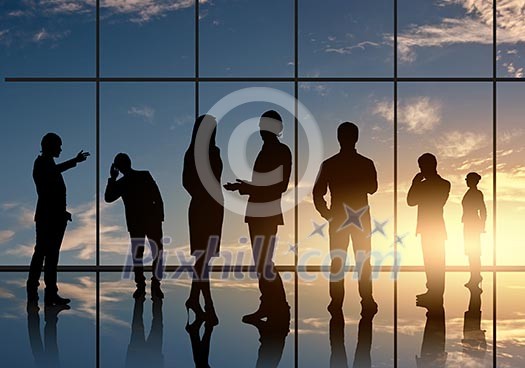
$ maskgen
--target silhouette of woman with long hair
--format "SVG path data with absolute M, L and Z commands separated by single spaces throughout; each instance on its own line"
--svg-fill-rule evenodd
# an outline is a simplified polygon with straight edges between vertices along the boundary
M 202 319 L 214 325 L 218 324 L 218 318 L 214 309 L 209 282 L 209 262 L 211 258 L 219 255 L 219 251 L 224 211 L 223 204 L 222 189 L 220 183 L 223 166 L 219 149 L 216 145 L 215 140 L 217 121 L 212 115 L 201 115 L 196 121 L 194 127 L 190 144 L 184 158 L 183 179 L 183 186 L 192 198 L 189 207 L 189 224 L 191 253 L 196 259 L 190 295 L 185 304 L 188 314 L 190 309 L 195 313 L 196 319 Z M 207 180 L 201 178 L 197 169 L 197 161 L 210 164 L 214 177 Z M 201 128 L 201 133 L 206 135 L 210 132 L 208 146 L 197 145 L 197 134 Z M 204 300 L 204 311 L 200 304 L 200 296 L 201 292 Z M 210 194 L 219 192 L 219 196 Z
M 480 175 L 474 172 L 472 172 L 466 175 L 466 183 L 469 188 L 465 194 L 462 200 L 463 213 L 462 220 L 464 227 L 464 240 L 465 254 L 469 257 L 470 270 L 471 274 L 470 279 L 465 285 L 467 287 L 476 286 L 483 280 L 480 272 L 481 264 L 481 233 L 485 232 L 485 226 L 487 215 L 486 207 L 484 201 L 483 193 L 476 187 L 481 179 Z

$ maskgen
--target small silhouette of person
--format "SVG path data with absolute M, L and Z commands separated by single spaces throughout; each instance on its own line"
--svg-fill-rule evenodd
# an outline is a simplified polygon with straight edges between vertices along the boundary
M 110 169 L 110 173 L 105 192 L 105 202 L 111 203 L 121 198 L 124 203 L 127 227 L 131 240 L 131 254 L 137 288 L 133 295 L 134 298 L 142 298 L 146 295 L 145 287 L 146 287 L 143 264 L 143 258 L 146 237 L 150 246 L 153 262 L 153 273 L 151 285 L 151 292 L 152 298 L 163 298 L 164 295 L 160 287 L 163 271 L 162 259 L 163 243 L 162 223 L 164 219 L 164 207 L 162 197 L 159 189 L 151 174 L 147 171 L 133 170 L 130 157 L 124 153 L 119 153 L 115 157 Z M 124 175 L 117 180 L 119 173 Z
M 261 293 L 259 310 L 243 317 L 243 321 L 247 323 L 267 317 L 273 313 L 282 314 L 284 309 L 289 315 L 289 308 L 282 280 L 272 260 L 276 243 L 276 235 L 279 226 L 284 224 L 281 206 L 281 196 L 287 189 L 290 177 L 292 164 L 291 153 L 288 147 L 279 141 L 279 137 L 283 129 L 282 117 L 275 110 L 270 110 L 262 114 L 259 122 L 260 134 L 263 141 L 263 145 L 254 163 L 252 181 L 250 182 L 237 179 L 237 183 L 228 183 L 224 185 L 225 189 L 232 191 L 238 190 L 240 194 L 249 196 L 246 211 L 245 221 L 248 225 L 255 265 L 259 281 L 259 288 Z
M 41 154 L 36 158 L 33 168 L 33 178 L 38 196 L 34 219 L 36 227 L 36 243 L 31 261 L 27 284 L 27 303 L 35 306 L 38 302 L 38 291 L 40 275 L 45 261 L 44 280 L 46 286 L 44 300 L 46 306 L 70 304 L 70 299 L 63 298 L 58 295 L 57 278 L 57 267 L 59 260 L 60 249 L 68 221 L 72 221 L 72 215 L 66 209 L 66 184 L 61 173 L 74 167 L 79 163 L 85 161 L 90 154 L 81 150 L 74 158 L 59 164 L 55 163 L 54 159 L 59 157 L 62 150 L 62 140 L 56 133 L 48 133 L 41 140 Z
M 376 170 L 373 161 L 359 154 L 355 148 L 359 137 L 359 129 L 354 123 L 344 122 L 337 128 L 337 137 L 340 147 L 340 152 L 323 162 L 313 188 L 313 199 L 315 207 L 322 217 L 329 221 L 329 232 L 331 263 L 329 291 L 331 299 L 328 309 L 331 312 L 342 308 L 344 297 L 344 273 L 349 237 L 351 237 L 359 278 L 359 291 L 363 308 L 370 306 L 377 307 L 372 295 L 372 286 L 370 261 L 371 243 L 371 222 L 368 204 L 368 195 L 376 193 L 378 187 Z M 329 209 L 324 196 L 330 190 L 331 204 Z M 350 216 L 355 216 L 352 223 L 347 225 Z
M 164 367 L 164 356 L 162 351 L 163 347 L 163 303 L 161 298 L 152 298 L 152 320 L 149 334 L 146 339 L 143 316 L 145 298 L 137 298 L 134 303 L 134 307 L 132 321 L 130 342 L 127 350 L 125 367 L 130 368 L 143 368 L 148 366 L 155 367 Z
M 377 312 L 373 305 L 365 305 L 365 309 L 362 314 L 358 326 L 358 333 L 353 365 L 354 368 L 367 368 L 371 367 L 371 349 L 372 341 L 373 319 Z M 345 321 L 343 312 L 340 308 L 339 310 L 331 312 L 331 317 L 329 327 L 329 334 L 331 351 L 330 364 L 330 368 L 347 368 L 348 366 L 344 335 Z
M 463 348 L 463 352 L 471 357 L 480 361 L 484 359 L 487 350 L 486 331 L 481 329 L 481 319 L 482 315 L 481 306 L 481 295 L 483 290 L 476 285 L 471 285 L 469 288 L 470 295 L 468 309 L 464 314 L 463 337 L 462 341 Z
M 34 359 L 36 367 L 41 368 L 57 368 L 61 367 L 57 338 L 57 330 L 58 314 L 62 311 L 71 309 L 68 305 L 54 305 L 45 307 L 44 315 L 45 319 L 44 334 L 44 341 L 42 341 L 40 327 L 40 321 L 39 308 L 34 306 L 27 308 L 28 331 L 31 349 Z
M 193 322 L 187 324 L 185 329 L 189 334 L 195 368 L 210 368 L 209 361 L 210 346 L 213 330 L 216 324 L 210 323 L 203 318 L 198 318 Z M 203 324 L 204 324 L 204 331 L 201 338 L 200 331 Z
M 470 271 L 470 280 L 464 285 L 467 287 L 471 286 L 476 286 L 482 281 L 481 270 L 481 233 L 485 232 L 485 227 L 487 216 L 487 212 L 484 200 L 483 193 L 476 187 L 481 179 L 480 175 L 474 172 L 472 172 L 466 175 L 466 183 L 469 188 L 465 194 L 462 200 L 463 215 L 462 220 L 464 227 L 464 240 L 465 254 L 469 257 Z
M 210 289 L 209 270 L 209 262 L 211 258 L 219 255 L 224 212 L 221 181 L 223 166 L 219 149 L 216 145 L 215 140 L 217 123 L 215 118 L 209 115 L 202 115 L 196 120 L 190 144 L 184 157 L 183 178 L 183 186 L 191 196 L 188 214 L 189 220 L 190 242 L 191 253 L 196 259 L 194 273 L 189 297 L 185 303 L 187 310 L 192 309 L 198 319 L 204 319 L 215 325 L 219 323 L 214 307 Z M 197 159 L 210 164 L 215 179 L 208 182 L 203 182 L 198 173 L 196 163 Z M 197 134 L 201 128 L 203 133 L 210 132 L 210 139 L 208 145 L 201 147 L 196 146 Z M 209 190 L 213 190 L 221 196 L 216 199 L 210 194 Z M 199 301 L 201 292 L 204 300 L 204 312 Z
M 427 310 L 426 316 L 426 320 L 421 348 L 420 357 L 416 356 L 416 366 L 419 368 L 433 368 L 446 367 L 446 363 L 448 354 L 445 350 L 446 340 L 445 315 L 445 311 L 442 303 L 442 299 L 438 296 L 431 296 L 426 302 L 424 306 Z
M 443 208 L 449 196 L 451 184 L 437 173 L 437 159 L 432 153 L 426 153 L 418 158 L 420 172 L 413 177 L 412 184 L 407 195 L 407 205 L 418 207 L 417 218 L 417 234 L 420 234 L 427 282 L 427 292 L 417 296 L 417 300 L 423 307 L 426 299 L 443 298 L 445 286 L 445 243 L 447 236 L 443 214 Z

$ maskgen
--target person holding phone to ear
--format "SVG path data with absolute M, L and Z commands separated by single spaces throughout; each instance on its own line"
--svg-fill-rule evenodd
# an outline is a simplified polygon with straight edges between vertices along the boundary
M 418 207 L 417 218 L 417 234 L 421 234 L 421 239 L 427 283 L 427 292 L 417 296 L 417 305 L 424 306 L 437 300 L 442 300 L 445 286 L 445 243 L 447 236 L 443 212 L 444 205 L 448 199 L 451 186 L 450 182 L 442 178 L 437 171 L 437 159 L 432 153 L 426 153 L 418 158 L 420 172 L 415 175 L 407 195 L 407 205 Z
M 110 203 L 122 198 L 124 203 L 127 227 L 131 237 L 133 267 L 135 274 L 136 290 L 133 295 L 134 298 L 143 298 L 146 293 L 145 288 L 146 284 L 143 268 L 143 256 L 146 237 L 150 246 L 153 259 L 153 272 L 151 288 L 152 298 L 164 298 L 160 285 L 163 271 L 162 261 L 163 243 L 162 223 L 164 219 L 164 206 L 160 191 L 149 171 L 139 171 L 132 168 L 130 157 L 124 153 L 118 153 L 110 169 L 110 175 L 105 192 L 105 202 Z M 124 176 L 117 180 L 120 172 Z

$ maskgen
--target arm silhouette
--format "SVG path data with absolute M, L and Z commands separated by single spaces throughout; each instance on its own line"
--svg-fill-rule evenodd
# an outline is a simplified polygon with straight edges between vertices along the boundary
M 370 160 L 369 172 L 366 178 L 367 179 L 366 188 L 368 194 L 373 194 L 378 190 L 377 172 L 373 162 L 371 161 Z
M 314 205 L 316 209 L 320 214 L 323 218 L 328 219 L 330 216 L 328 207 L 324 197 L 327 192 L 328 188 L 328 179 L 326 170 L 325 163 L 323 163 L 318 174 L 316 181 L 313 188 L 313 197 Z
M 422 182 L 424 178 L 422 174 L 418 173 L 414 178 L 412 181 L 412 184 L 408 192 L 407 197 L 407 204 L 410 206 L 414 206 L 419 205 L 424 194 L 422 191 Z
M 60 173 L 61 173 L 76 166 L 78 162 L 79 163 L 85 161 L 90 154 L 89 152 L 84 152 L 82 149 L 75 157 L 71 159 L 56 165 L 56 166 Z
M 155 205 L 156 211 L 156 212 L 161 220 L 162 221 L 164 221 L 164 206 L 162 197 L 159 189 L 157 184 L 149 172 L 148 171 L 148 176 L 150 181 L 151 191 L 152 197 Z

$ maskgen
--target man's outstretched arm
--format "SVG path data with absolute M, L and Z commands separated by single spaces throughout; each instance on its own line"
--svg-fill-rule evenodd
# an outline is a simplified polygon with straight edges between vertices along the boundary
M 63 172 L 74 167 L 79 163 L 84 161 L 90 156 L 90 152 L 84 152 L 82 149 L 77 155 L 77 156 L 71 159 L 56 165 L 56 166 L 59 171 L 59 172 Z

